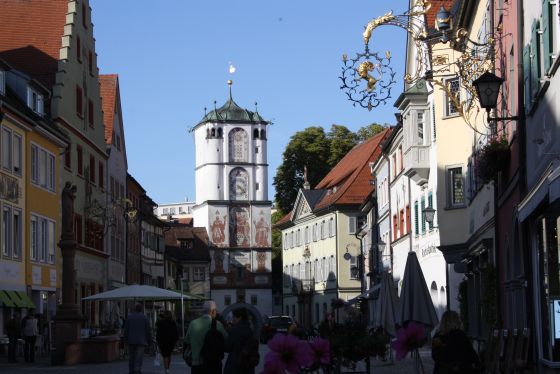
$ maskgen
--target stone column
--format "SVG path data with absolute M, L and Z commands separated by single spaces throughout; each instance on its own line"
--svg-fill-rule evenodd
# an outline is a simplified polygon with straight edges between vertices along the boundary
M 53 364 L 60 364 L 74 359 L 66 356 L 67 347 L 72 344 L 80 340 L 80 330 L 83 319 L 79 309 L 79 306 L 75 299 L 75 255 L 77 243 L 75 239 L 74 228 L 74 203 L 76 187 L 69 182 L 67 182 L 62 192 L 61 200 L 62 208 L 62 228 L 61 239 L 58 245 L 61 249 L 62 257 L 62 304 L 58 305 L 55 318 L 56 324 L 55 336 L 56 348 L 52 356 L 52 360 Z

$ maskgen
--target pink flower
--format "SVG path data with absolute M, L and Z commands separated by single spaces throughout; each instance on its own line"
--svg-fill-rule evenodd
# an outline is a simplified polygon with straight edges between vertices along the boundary
M 308 367 L 313 364 L 313 353 L 308 343 L 300 340 L 291 335 L 276 334 L 268 343 L 270 350 L 265 357 L 265 374 L 271 374 L 282 373 L 287 370 L 290 373 L 298 373 L 301 367 Z
M 425 330 L 424 325 L 411 321 L 405 327 L 397 330 L 397 337 L 395 341 L 391 343 L 391 347 L 396 350 L 396 359 L 399 360 L 405 357 L 410 352 L 422 346 L 425 342 L 426 338 L 426 334 Z
M 316 364 L 324 365 L 330 363 L 330 344 L 328 340 L 320 338 L 321 337 L 317 337 L 309 344 L 314 354 L 314 360 Z

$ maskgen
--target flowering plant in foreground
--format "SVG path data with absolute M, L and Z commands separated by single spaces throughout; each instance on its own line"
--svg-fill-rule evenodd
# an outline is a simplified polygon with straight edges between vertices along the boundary
M 296 373 L 313 371 L 330 362 L 330 346 L 328 341 L 320 338 L 315 338 L 312 342 L 303 341 L 292 335 L 277 334 L 267 343 L 270 350 L 265 357 L 264 374 L 282 374 L 289 373 L 296 374 Z
M 391 347 L 396 350 L 396 359 L 399 360 L 407 356 L 408 353 L 422 347 L 426 341 L 426 331 L 424 325 L 413 321 L 410 321 L 406 326 L 397 330 L 397 335 L 396 340 L 391 343 Z

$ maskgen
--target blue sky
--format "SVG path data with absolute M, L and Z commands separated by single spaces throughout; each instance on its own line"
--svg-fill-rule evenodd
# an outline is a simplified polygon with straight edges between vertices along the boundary
M 408 0 L 339 1 L 295 0 L 276 1 L 254 0 L 223 1 L 161 0 L 156 1 L 138 0 L 90 0 L 100 73 L 119 73 L 129 171 L 143 186 L 152 199 L 161 204 L 195 199 L 194 176 L 194 140 L 187 130 L 204 116 L 204 107 L 211 109 L 215 99 L 220 107 L 228 96 L 227 79 L 234 79 L 233 98 L 241 106 L 253 111 L 256 100 L 260 115 L 274 123 L 268 131 L 269 199 L 274 200 L 272 180 L 291 135 L 309 126 L 318 125 L 328 129 L 333 123 L 342 124 L 354 131 L 370 122 L 393 123 L 396 110 L 392 105 L 402 90 L 403 67 L 405 56 L 405 31 L 394 27 L 383 27 L 375 31 L 370 46 L 371 50 L 383 52 L 390 49 L 397 78 L 389 104 L 369 110 L 353 106 L 339 88 L 343 52 L 350 56 L 363 50 L 362 31 L 367 22 L 391 9 L 396 13 L 404 11 Z M 230 61 L 237 68 L 232 77 L 228 71 Z

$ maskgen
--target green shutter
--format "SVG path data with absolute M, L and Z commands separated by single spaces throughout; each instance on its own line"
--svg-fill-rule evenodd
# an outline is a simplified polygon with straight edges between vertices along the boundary
M 432 192 L 429 192 L 428 197 L 428 207 L 433 208 L 433 201 Z M 433 220 L 432 223 L 428 223 L 430 229 L 433 229 Z M 435 221 L 435 216 L 434 219 Z
M 524 96 L 525 112 L 528 113 L 530 112 L 532 106 L 531 83 L 531 67 L 530 63 L 531 61 L 530 57 L 531 53 L 531 49 L 530 45 L 526 45 L 523 49 L 523 71 L 524 81 L 523 79 L 524 87 Z
M 544 74 L 547 74 L 549 70 L 552 63 L 552 59 L 553 33 L 552 35 L 553 28 L 551 22 L 552 21 L 551 14 L 551 7 L 550 0 L 542 0 L 542 23 L 541 30 L 542 28 L 543 46 L 543 60 Z
M 537 20 L 533 22 L 531 36 L 531 52 L 530 56 L 531 60 L 531 97 L 535 97 L 537 95 L 540 88 L 540 79 L 541 75 L 540 66 L 540 47 L 538 29 L 539 31 L 539 21 Z
M 422 233 L 424 234 L 426 230 L 426 223 L 424 211 L 425 207 L 425 199 L 423 196 L 421 199 L 421 217 L 422 217 L 421 221 L 421 225 Z
M 419 216 L 418 205 L 418 201 L 415 201 L 414 207 L 415 213 L 415 234 L 418 235 L 419 235 Z

